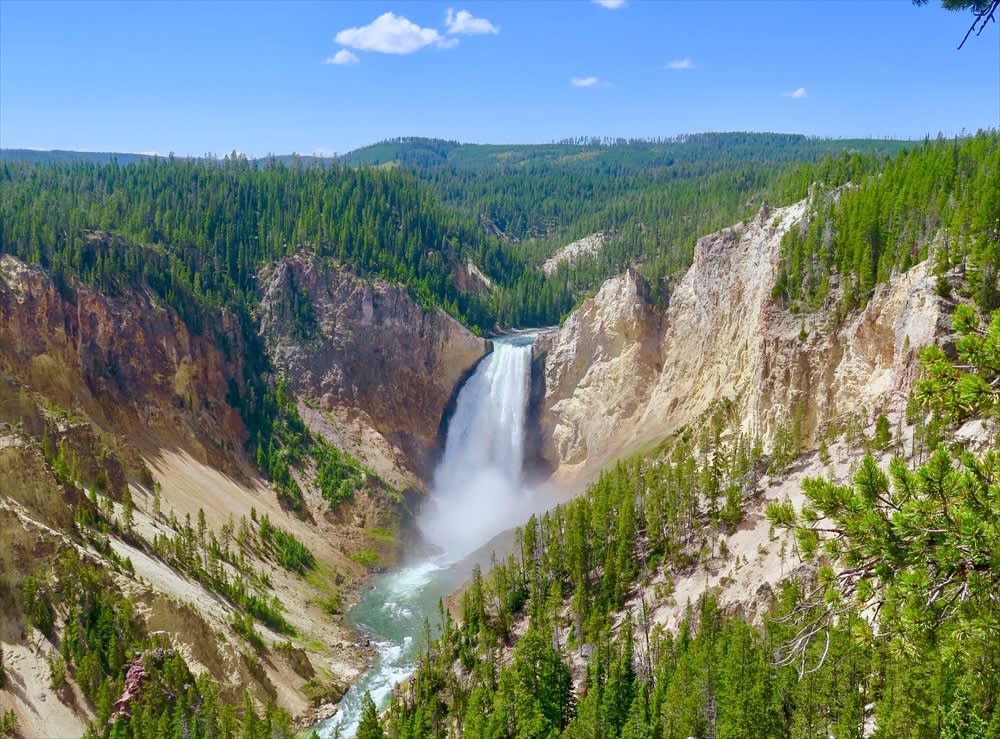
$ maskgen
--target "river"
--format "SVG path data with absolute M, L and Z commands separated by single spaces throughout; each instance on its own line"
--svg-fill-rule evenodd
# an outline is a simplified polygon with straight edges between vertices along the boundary
M 484 358 L 459 393 L 454 414 L 448 425 L 444 453 L 435 474 L 429 497 L 417 520 L 426 541 L 440 553 L 412 562 L 376 579 L 346 616 L 347 623 L 369 637 L 379 653 L 375 663 L 348 689 L 334 717 L 314 727 L 322 739 L 353 736 L 357 729 L 364 695 L 368 691 L 380 710 L 388 704 L 393 687 L 413 672 L 424 638 L 425 619 L 436 636 L 440 625 L 439 601 L 466 581 L 472 569 L 473 553 L 498 534 L 526 521 L 539 503 L 523 483 L 525 423 L 530 387 L 531 347 L 535 334 L 519 334 L 495 339 L 493 352 Z

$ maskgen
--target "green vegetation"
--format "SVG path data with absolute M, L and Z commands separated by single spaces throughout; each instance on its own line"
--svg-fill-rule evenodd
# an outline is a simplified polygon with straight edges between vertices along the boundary
M 347 453 L 333 446 L 321 436 L 310 431 L 300 416 L 294 399 L 280 380 L 274 393 L 266 392 L 262 405 L 261 422 L 257 431 L 255 460 L 259 468 L 265 471 L 286 507 L 298 513 L 303 511 L 302 490 L 290 471 L 296 467 L 303 475 L 307 469 L 315 470 L 311 480 L 332 509 L 352 499 L 356 492 L 368 486 L 394 492 L 384 481 Z
M 374 274 L 407 284 L 418 297 L 452 310 L 475 326 L 486 323 L 485 308 L 473 297 L 460 294 L 448 278 L 454 259 L 471 258 L 492 274 L 505 260 L 496 243 L 491 245 L 472 224 L 448 212 L 410 178 L 397 173 L 342 168 L 294 168 L 272 159 L 259 166 L 237 155 L 223 160 L 151 159 L 120 166 L 117 162 L 34 165 L 10 161 L 0 162 L 0 182 L 4 195 L 0 209 L 0 249 L 48 267 L 64 279 L 70 272 L 112 294 L 139 281 L 148 284 L 196 330 L 202 329 L 209 306 L 252 306 L 257 268 L 309 244 L 320 254 L 346 262 L 362 274 Z M 98 238 L 94 232 L 110 233 L 112 238 Z
M 475 570 L 457 623 L 444 611 L 441 637 L 429 644 L 408 689 L 394 699 L 383 729 L 389 737 L 669 737 L 861 736 L 873 720 L 878 737 L 992 737 L 1000 730 L 1000 610 L 997 604 L 1000 540 L 1000 454 L 994 448 L 980 457 L 942 447 L 914 470 L 895 459 L 886 474 L 867 456 L 850 486 L 838 486 L 820 478 L 804 483 L 808 505 L 798 514 L 788 503 L 771 503 L 767 512 L 773 526 L 794 528 L 799 552 L 812 566 L 779 590 L 760 627 L 721 612 L 709 592 L 691 605 L 675 634 L 652 622 L 652 605 L 638 586 L 663 576 L 656 598 L 670 596 L 672 578 L 728 555 L 716 535 L 740 520 L 739 502 L 752 493 L 764 466 L 743 440 L 720 442 L 728 411 L 723 404 L 695 439 L 682 437 L 648 457 L 620 464 L 592 486 L 587 495 L 529 522 L 516 536 L 516 554 L 496 564 L 488 579 Z M 953 318 L 962 337 L 959 362 L 944 373 L 936 352 L 925 352 L 918 401 L 946 431 L 971 414 L 995 413 L 1000 361 L 995 325 L 1000 327 L 1000 311 L 988 324 L 964 307 Z M 890 445 L 888 422 L 876 424 L 873 446 Z M 579 657 L 583 657 L 582 688 L 574 691 L 570 677 Z M 720 501 L 734 489 L 735 510 L 728 518 Z M 974 393 L 953 392 L 958 385 L 978 388 Z
M 782 270 L 772 292 L 794 311 L 815 309 L 835 297 L 841 315 L 869 300 L 874 287 L 933 254 L 941 292 L 946 295 L 951 289 L 944 275 L 957 266 L 964 271 L 964 293 L 987 311 L 1000 306 L 997 282 L 1000 271 L 1000 133 L 982 132 L 967 139 L 929 141 L 897 156 L 881 169 L 850 177 L 851 185 L 834 193 L 824 189 L 814 191 L 811 220 L 800 229 L 792 229 L 783 240 Z M 836 184 L 826 179 L 818 179 L 827 185 Z
M 949 638 L 957 640 L 953 647 L 964 648 L 979 642 L 988 650 L 1000 629 L 1000 611 L 994 597 L 1000 582 L 1000 526 L 1000 452 L 993 448 L 980 458 L 962 450 L 955 454 L 941 444 L 918 470 L 910 471 L 900 459 L 894 459 L 887 474 L 867 455 L 851 486 L 838 486 L 821 479 L 809 480 L 803 487 L 810 505 L 797 517 L 784 506 L 773 506 L 768 515 L 776 525 L 793 526 L 802 550 L 811 555 L 822 549 L 833 561 L 842 561 L 847 568 L 838 573 L 826 568 L 821 574 L 827 588 L 823 595 L 831 616 L 848 607 L 859 612 L 874 608 L 906 649 L 915 650 L 929 639 L 943 648 Z M 937 346 L 922 352 L 924 376 L 917 384 L 915 398 L 932 416 L 931 423 L 951 428 L 970 415 L 995 415 L 1000 391 L 1000 311 L 995 312 L 987 328 L 978 319 L 967 304 L 954 312 L 953 327 L 960 332 L 958 367 L 950 364 Z
M 867 140 L 825 140 L 785 134 L 722 133 L 693 135 L 661 140 L 605 140 L 584 138 L 537 146 L 469 145 L 430 139 L 408 138 L 383 142 L 348 154 L 345 161 L 354 165 L 378 165 L 393 161 L 428 185 L 445 202 L 466 213 L 503 238 L 515 260 L 538 266 L 561 245 L 598 231 L 612 236 L 600 254 L 563 267 L 550 280 L 538 272 L 530 269 L 494 296 L 493 318 L 502 325 L 528 325 L 555 322 L 585 293 L 631 265 L 639 266 L 661 294 L 660 279 L 689 266 L 696 238 L 754 214 L 763 200 L 784 203 L 803 197 L 814 180 L 840 184 L 863 172 L 877 172 L 883 157 L 899 150 L 906 142 Z
M 296 572 L 303 573 L 315 563 L 313 556 L 297 539 L 267 522 L 265 531 L 263 520 L 257 535 L 246 518 L 242 516 L 235 533 L 233 522 L 225 524 L 219 534 L 200 524 L 197 531 L 191 526 L 190 515 L 182 525 L 172 514 L 169 522 L 175 533 L 171 536 L 157 534 L 152 543 L 154 552 L 162 559 L 228 599 L 237 607 L 280 633 L 294 634 L 294 630 L 284 617 L 284 608 L 276 596 L 266 597 L 272 585 L 266 573 L 256 571 L 245 556 L 254 551 L 260 554 L 273 552 L 279 563 Z M 237 546 L 235 553 L 230 546 L 235 541 Z
M 357 739 L 385 739 L 386 736 L 379 723 L 376 707 L 370 695 L 367 691 L 363 699 L 363 710 L 357 733 Z
M 0 737 L 16 737 L 20 736 L 19 727 L 17 719 L 12 708 L 0 714 Z
M 238 736 L 266 739 L 294 736 L 290 717 L 282 710 L 269 705 L 262 714 L 258 713 L 248 693 L 236 701 L 219 693 L 209 675 L 193 676 L 183 657 L 161 642 L 162 637 L 146 633 L 132 600 L 119 594 L 110 576 L 68 548 L 61 552 L 50 574 L 35 579 L 30 595 L 25 588 L 25 603 L 34 624 L 39 607 L 59 615 L 63 625 L 58 641 L 60 653 L 51 661 L 54 685 L 59 688 L 71 675 L 96 715 L 86 734 L 89 739 L 149 738 L 193 736 Z M 124 692 L 126 674 L 141 669 L 143 673 L 141 688 L 122 710 L 114 711 L 114 703 Z M 3 717 L 0 727 L 6 735 L 15 729 L 12 715 Z
M 368 549 L 357 552 L 351 555 L 351 559 L 366 567 L 373 567 L 377 565 L 380 559 L 377 551 Z
M 260 520 L 259 534 L 262 542 L 270 548 L 275 555 L 279 563 L 284 568 L 302 575 L 316 566 L 315 558 L 305 545 L 292 534 L 272 525 L 266 514 Z

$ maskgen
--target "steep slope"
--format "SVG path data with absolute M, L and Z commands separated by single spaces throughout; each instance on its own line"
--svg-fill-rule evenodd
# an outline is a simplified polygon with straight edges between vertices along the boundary
M 554 333 L 541 337 L 535 351 L 544 356 L 546 389 L 540 421 L 546 457 L 562 478 L 580 477 L 611 459 L 692 423 L 716 402 L 729 401 L 738 411 L 743 431 L 770 441 L 779 429 L 794 422 L 805 444 L 813 439 L 820 423 L 843 414 L 898 405 L 912 382 L 917 348 L 931 342 L 946 326 L 927 261 L 877 287 L 866 308 L 839 321 L 824 313 L 790 316 L 770 295 L 779 266 L 781 238 L 790 229 L 799 227 L 807 213 L 807 201 L 772 211 L 763 206 L 754 220 L 698 239 L 693 263 L 662 311 L 649 303 L 645 280 L 633 271 L 610 280 Z
M 261 290 L 261 331 L 273 363 L 295 392 L 308 401 L 301 412 L 308 423 L 330 435 L 338 444 L 402 487 L 419 486 L 430 477 L 445 412 L 460 382 L 491 348 L 441 309 L 423 309 L 402 287 L 379 280 L 364 281 L 347 270 L 311 255 L 285 259 L 262 271 L 257 280 Z
M 53 598 L 51 634 L 32 620 L 25 583 L 40 581 L 43 593 L 80 592 L 77 571 L 104 572 L 103 591 L 118 604 L 127 603 L 158 643 L 180 654 L 194 674 L 208 673 L 226 700 L 238 700 L 245 687 L 259 706 L 274 702 L 308 725 L 318 711 L 330 712 L 345 687 L 371 659 L 371 653 L 339 619 L 353 592 L 371 568 L 391 564 L 399 555 L 403 507 L 399 495 L 369 471 L 350 469 L 352 490 L 335 504 L 321 494 L 320 475 L 344 473 L 344 459 L 327 446 L 324 460 L 301 455 L 306 445 L 279 402 L 277 421 L 287 428 L 292 481 L 302 490 L 298 507 L 290 507 L 246 456 L 247 429 L 237 408 L 251 391 L 245 380 L 249 352 L 236 316 L 220 309 L 200 333 L 193 331 L 173 308 L 160 304 L 150 291 L 125 287 L 112 296 L 74 280 L 59 283 L 43 268 L 0 254 L 0 494 L 2 586 L 9 595 L 0 611 L 0 643 L 7 657 L 6 675 L 21 691 L 0 692 L 0 712 L 12 708 L 28 735 L 44 735 L 48 714 L 66 736 L 78 734 L 102 709 L 95 705 L 94 680 L 84 689 L 78 662 L 69 669 L 66 687 L 48 689 L 48 662 L 69 623 L 69 604 Z M 284 301 L 302 295 L 289 284 L 296 260 L 276 265 L 264 309 L 264 333 L 289 384 L 304 391 L 299 407 L 308 424 L 342 450 L 366 452 L 376 472 L 399 485 L 420 486 L 421 464 L 433 456 L 440 421 L 465 369 L 473 367 L 489 347 L 441 311 L 424 310 L 399 286 L 362 281 L 343 269 L 296 272 L 295 284 L 316 294 L 316 336 L 300 336 Z
M 148 291 L 128 290 L 114 297 L 73 282 L 61 291 L 48 272 L 8 255 L 0 255 L 0 368 L 59 407 L 80 410 L 100 426 L 130 435 L 140 444 L 148 441 L 152 447 L 183 446 L 195 459 L 240 474 L 239 453 L 246 433 L 238 412 L 226 400 L 231 387 L 242 393 L 242 360 L 244 350 L 235 316 L 221 310 L 217 325 L 203 335 L 194 335 L 176 312 L 159 304 Z

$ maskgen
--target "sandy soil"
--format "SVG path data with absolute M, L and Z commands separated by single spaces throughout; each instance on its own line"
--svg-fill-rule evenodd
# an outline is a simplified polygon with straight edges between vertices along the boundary
M 33 644 L 19 642 L 3 644 L 7 681 L 7 688 L 0 691 L 0 713 L 13 709 L 21 732 L 26 739 L 76 739 L 82 735 L 93 716 L 77 686 L 70 682 L 60 694 L 51 688 L 48 658 L 53 655 L 58 656 L 58 652 L 50 643 L 37 636 Z

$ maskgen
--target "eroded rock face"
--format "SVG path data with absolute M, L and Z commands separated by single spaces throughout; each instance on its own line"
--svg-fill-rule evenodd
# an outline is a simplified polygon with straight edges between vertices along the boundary
M 588 300 L 568 317 L 558 332 L 540 335 L 534 346 L 535 355 L 544 355 L 545 395 L 539 421 L 545 459 L 555 465 L 584 465 L 592 453 L 611 452 L 619 430 L 643 409 L 648 401 L 648 389 L 656 380 L 660 371 L 659 337 L 660 317 L 649 301 L 649 286 L 637 272 L 631 271 L 607 281 L 594 298 Z
M 431 475 L 442 417 L 459 384 L 489 350 L 489 342 L 479 338 L 441 310 L 428 310 L 416 303 L 403 287 L 378 280 L 364 281 L 346 269 L 312 256 L 297 256 L 282 261 L 262 271 L 257 280 L 261 290 L 261 332 L 273 362 L 295 391 L 318 403 L 321 408 L 338 419 L 349 416 L 359 423 L 358 439 L 339 438 L 340 445 L 379 468 L 379 460 L 371 460 L 371 455 L 392 456 L 394 465 L 407 465 L 415 483 Z M 380 450 L 369 434 L 360 434 L 362 428 L 374 430 L 388 446 Z M 295 305 L 312 318 L 295 320 Z
M 824 312 L 792 317 L 769 296 L 778 272 L 781 237 L 805 218 L 808 204 L 804 202 L 771 211 L 765 205 L 754 220 L 701 238 L 696 245 L 693 263 L 662 310 L 651 305 L 642 278 L 631 272 L 611 279 L 555 332 L 539 340 L 535 351 L 545 359 L 545 394 L 541 414 L 543 453 L 561 478 L 581 476 L 615 457 L 696 421 L 716 401 L 727 398 L 736 406 L 744 431 L 769 439 L 798 407 L 807 443 L 822 422 L 845 413 L 884 408 L 903 402 L 916 373 L 916 351 L 948 329 L 927 262 L 879 287 L 866 308 L 836 326 Z
M 206 335 L 194 335 L 175 312 L 158 304 L 150 294 L 130 289 L 113 298 L 71 280 L 69 290 L 60 292 L 49 273 L 39 266 L 29 265 L 9 255 L 0 255 L 0 369 L 49 399 L 66 412 L 81 409 L 101 426 L 122 433 L 153 434 L 162 445 L 182 445 L 202 461 L 230 471 L 241 457 L 245 430 L 238 412 L 225 400 L 231 389 L 241 392 L 243 347 L 236 317 L 223 311 Z

